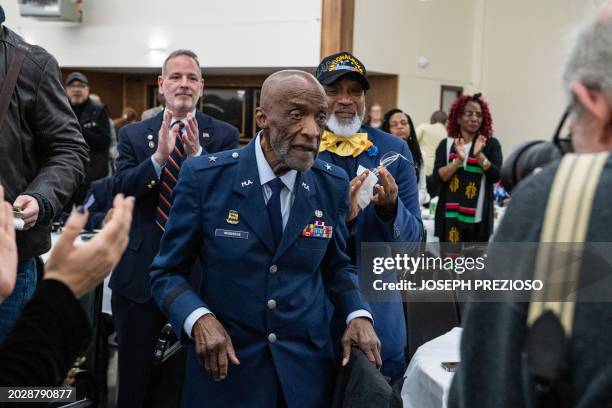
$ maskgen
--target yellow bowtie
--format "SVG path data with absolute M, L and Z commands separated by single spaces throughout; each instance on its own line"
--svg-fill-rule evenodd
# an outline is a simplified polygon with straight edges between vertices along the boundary
M 350 137 L 340 137 L 329 131 L 324 131 L 320 145 L 319 152 L 328 151 L 344 157 L 351 156 L 356 157 L 371 147 L 373 143 L 368 140 L 368 133 L 358 133 Z

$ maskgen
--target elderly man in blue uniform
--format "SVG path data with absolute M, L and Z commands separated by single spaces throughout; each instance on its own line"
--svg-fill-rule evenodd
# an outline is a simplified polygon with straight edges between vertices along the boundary
M 260 107 L 256 112 L 257 123 L 264 130 L 245 148 L 190 160 L 184 164 L 175 193 L 174 203 L 159 252 L 151 267 L 153 296 L 183 339 L 189 339 L 186 377 L 182 398 L 183 406 L 234 407 L 324 407 L 329 405 L 333 380 L 333 356 L 326 307 L 326 292 L 346 322 L 343 340 L 344 364 L 348 362 L 351 344 L 359 346 L 373 363 L 380 367 L 379 343 L 371 322 L 371 316 L 355 282 L 356 271 L 344 251 L 346 234 L 345 216 L 348 209 L 348 180 L 343 170 L 315 159 L 324 128 L 327 108 L 324 91 L 313 76 L 302 71 L 290 70 L 275 73 L 263 82 Z M 189 267 L 198 256 L 203 265 L 203 280 L 197 291 L 188 284 Z
M 329 56 L 323 59 L 316 71 L 316 77 L 325 88 L 329 107 L 327 130 L 322 136 L 319 158 L 343 168 L 350 178 L 351 200 L 346 219 L 354 251 L 351 255 L 353 263 L 358 266 L 361 258 L 361 242 L 409 242 L 420 241 L 423 233 L 418 197 L 418 191 L 412 157 L 407 145 L 399 139 L 377 129 L 361 125 L 365 114 L 365 93 L 369 88 L 365 66 L 350 53 L 343 52 Z M 370 303 L 376 331 L 382 343 L 383 374 L 393 380 L 403 377 L 405 367 L 406 326 L 402 302 L 399 292 L 388 294 L 389 299 Z M 369 169 L 379 167 L 381 157 L 388 152 L 400 153 L 406 160 L 400 159 L 386 168 L 381 169 L 372 202 L 362 211 L 358 204 L 357 192 L 367 176 L 367 171 L 357 176 L 359 165 Z M 370 271 L 360 271 L 360 279 L 368 278 Z M 395 280 L 395 275 L 386 278 Z
M 196 54 L 187 50 L 178 50 L 171 53 L 163 64 L 162 73 L 158 78 L 159 92 L 165 96 L 165 109 L 155 117 L 123 127 L 119 133 L 119 152 L 115 182 L 115 191 L 136 197 L 133 221 L 128 248 L 111 277 L 110 286 L 113 291 L 112 302 L 113 315 L 118 336 L 119 350 L 119 386 L 118 407 L 134 408 L 151 405 L 145 399 L 150 397 L 150 377 L 155 343 L 165 322 L 165 318 L 152 299 L 148 271 L 158 248 L 172 201 L 172 193 L 180 168 L 187 158 L 207 152 L 216 152 L 236 147 L 240 135 L 235 127 L 206 115 L 196 109 L 198 101 L 203 92 L 204 82 Z

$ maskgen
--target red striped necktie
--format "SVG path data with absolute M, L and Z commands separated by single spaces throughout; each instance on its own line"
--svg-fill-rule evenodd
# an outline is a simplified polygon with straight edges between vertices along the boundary
M 169 156 L 166 164 L 163 168 L 160 177 L 161 186 L 155 221 L 158 226 L 163 232 L 169 215 L 173 200 L 173 190 L 176 185 L 181 166 L 185 158 L 185 153 L 182 134 L 185 126 L 184 122 L 178 122 L 179 128 L 174 148 Z M 174 126 L 176 122 L 169 127 Z

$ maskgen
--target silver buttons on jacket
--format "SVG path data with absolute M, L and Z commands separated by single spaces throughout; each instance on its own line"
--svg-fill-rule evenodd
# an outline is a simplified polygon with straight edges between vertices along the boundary
M 278 269 L 276 265 L 271 265 L 269 269 L 269 271 L 271 274 L 275 274 L 276 273 Z
M 272 310 L 276 308 L 277 304 L 276 300 L 272 299 L 271 299 L 267 301 L 267 305 L 268 309 Z
M 274 333 L 270 333 L 268 336 L 268 341 L 271 343 L 275 343 L 277 341 L 277 337 Z

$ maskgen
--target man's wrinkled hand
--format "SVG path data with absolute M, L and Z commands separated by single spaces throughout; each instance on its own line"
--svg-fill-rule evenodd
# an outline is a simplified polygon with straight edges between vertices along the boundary
M 85 225 L 88 217 L 87 212 L 81 207 L 81 212 L 75 211 L 69 217 L 59 238 L 55 244 L 45 265 L 44 279 L 53 279 L 65 283 L 78 298 L 95 288 L 109 274 L 119 261 L 128 243 L 133 211 L 134 201 L 132 197 L 125 198 L 120 194 L 114 198 L 112 217 L 100 232 L 95 235 L 90 241 L 76 246 L 74 242 Z
M 196 118 L 190 113 L 186 116 L 187 125 L 185 126 L 185 130 L 182 135 L 184 144 L 185 153 L 189 156 L 193 156 L 197 154 L 200 148 L 199 139 L 199 133 L 198 124 Z
M 378 368 L 382 367 L 382 362 L 380 352 L 381 344 L 375 332 L 371 322 L 368 318 L 362 317 L 358 317 L 351 320 L 348 325 L 342 338 L 342 342 L 343 355 L 342 366 L 346 366 L 349 362 L 351 347 L 354 345 L 358 346 L 364 353 L 370 362 Z
M 164 112 L 162 124 L 158 132 L 158 145 L 153 157 L 156 162 L 161 166 L 164 166 L 174 148 L 178 131 L 178 124 L 175 124 L 171 130 L 170 124 L 172 119 L 172 112 L 168 110 Z
M 378 208 L 382 210 L 386 214 L 395 214 L 398 195 L 398 187 L 393 177 L 385 167 L 381 167 L 379 171 L 379 184 L 375 185 L 376 193 L 372 198 L 372 200 Z
M 222 325 L 212 314 L 206 314 L 198 319 L 193 327 L 193 338 L 195 342 L 195 349 L 200 362 L 204 367 L 213 377 L 217 381 L 225 379 L 228 372 L 228 361 L 235 365 L 239 365 L 240 363 L 236 355 L 231 339 Z
M 38 219 L 39 213 L 39 208 L 38 201 L 34 197 L 27 195 L 19 195 L 13 204 L 13 206 L 20 208 L 22 211 L 22 218 L 25 224 L 23 229 L 27 230 L 33 227 L 36 223 Z

